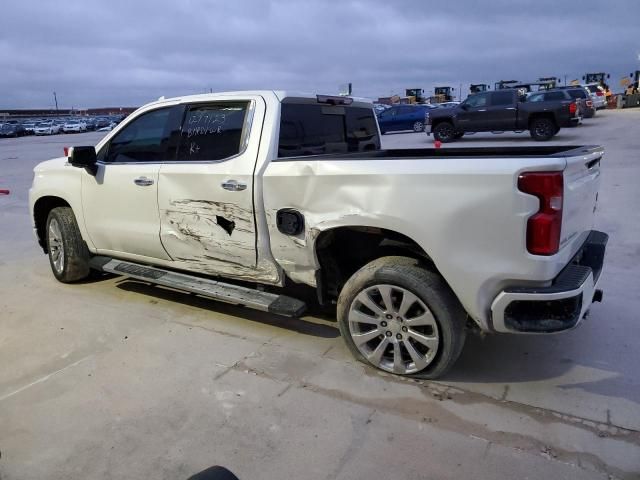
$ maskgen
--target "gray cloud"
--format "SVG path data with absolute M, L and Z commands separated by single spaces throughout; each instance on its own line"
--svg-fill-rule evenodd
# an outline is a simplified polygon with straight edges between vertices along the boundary
M 611 72 L 611 85 L 616 87 L 620 78 L 639 67 L 640 42 L 638 31 L 640 16 L 637 0 L 560 2 L 548 0 L 520 2 L 514 0 L 429 2 L 378 0 L 358 1 L 243 0 L 227 1 L 186 0 L 169 2 L 130 0 L 42 2 L 6 2 L 0 16 L 0 108 L 51 107 L 55 89 L 62 108 L 143 104 L 162 95 L 169 96 L 214 91 L 269 88 L 335 93 L 339 84 L 352 81 L 357 95 L 373 97 L 403 92 L 404 88 L 421 87 L 428 91 L 437 85 L 463 86 L 463 95 L 470 83 L 492 83 L 502 78 L 533 79 L 542 76 L 578 78 L 588 71 Z

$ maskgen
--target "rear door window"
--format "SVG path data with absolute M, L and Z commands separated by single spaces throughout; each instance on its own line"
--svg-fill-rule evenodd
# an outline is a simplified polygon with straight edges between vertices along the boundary
M 308 103 L 282 103 L 278 155 L 280 157 L 312 155 L 328 153 L 344 153 L 379 149 L 380 145 L 376 120 L 372 109 L 361 107 L 337 106 Z
M 504 92 L 493 92 L 491 95 L 491 106 L 498 106 L 511 105 L 513 102 L 513 94 L 508 91 Z
M 246 117 L 249 105 L 248 101 L 239 102 L 219 102 L 207 104 L 189 105 L 183 123 L 177 155 L 177 161 L 219 161 L 236 155 L 242 152 Z

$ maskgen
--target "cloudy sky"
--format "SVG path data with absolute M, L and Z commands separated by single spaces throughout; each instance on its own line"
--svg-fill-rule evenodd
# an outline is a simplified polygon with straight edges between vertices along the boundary
M 161 96 L 244 89 L 290 89 L 337 94 L 338 85 L 352 81 L 355 95 L 373 97 L 403 92 L 405 88 L 420 87 L 431 92 L 436 85 L 462 86 L 465 94 L 469 83 L 492 83 L 501 79 L 533 79 L 543 76 L 578 78 L 586 72 L 610 72 L 610 84 L 617 88 L 620 78 L 640 68 L 640 0 L 468 0 L 464 1 L 338 0 L 36 0 L 5 1 L 0 8 L 0 108 L 53 107 L 53 91 L 57 92 L 60 107 L 137 106 Z

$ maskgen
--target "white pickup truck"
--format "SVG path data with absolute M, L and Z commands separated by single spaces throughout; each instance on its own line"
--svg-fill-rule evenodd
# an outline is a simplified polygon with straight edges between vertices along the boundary
M 596 287 L 603 263 L 607 234 L 592 230 L 597 201 L 602 148 L 587 146 L 383 150 L 371 103 L 348 97 L 298 95 L 280 91 L 253 91 L 202 95 L 160 100 L 138 109 L 95 146 L 71 148 L 66 156 L 38 164 L 30 194 L 30 208 L 37 240 L 49 257 L 54 276 L 62 282 L 79 281 L 96 269 L 282 315 L 301 316 L 307 303 L 291 296 L 297 283 L 316 289 L 319 304 L 337 306 L 337 320 L 343 338 L 355 357 L 389 372 L 435 378 L 445 373 L 460 355 L 468 326 L 499 333 L 552 333 L 574 328 L 603 294 Z

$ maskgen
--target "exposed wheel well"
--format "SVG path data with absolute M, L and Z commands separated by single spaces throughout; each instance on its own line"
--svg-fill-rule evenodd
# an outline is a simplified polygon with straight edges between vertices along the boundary
M 367 227 L 341 227 L 320 233 L 315 245 L 316 253 L 321 268 L 318 278 L 318 295 L 322 304 L 337 298 L 346 281 L 360 268 L 371 261 L 384 256 L 398 255 L 418 259 L 432 270 L 436 270 L 431 259 L 423 249 L 414 241 L 405 235 L 386 229 Z
M 38 199 L 34 205 L 34 222 L 39 244 L 45 253 L 47 253 L 46 238 L 45 232 L 47 219 L 51 210 L 55 208 L 64 206 L 68 207 L 70 206 L 66 201 L 59 197 L 51 196 L 46 196 Z

